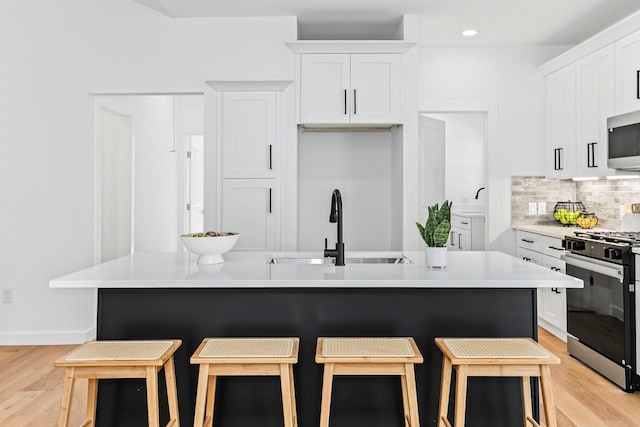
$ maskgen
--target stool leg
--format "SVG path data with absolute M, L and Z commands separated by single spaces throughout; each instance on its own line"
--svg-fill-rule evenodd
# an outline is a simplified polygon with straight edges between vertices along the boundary
M 454 423 L 454 427 L 464 427 L 465 421 L 466 402 L 467 384 L 467 365 L 460 365 L 457 369 L 455 403 Z
M 526 376 L 523 376 L 522 379 L 523 402 L 524 416 L 524 427 L 527 427 L 528 423 L 529 423 L 528 418 L 532 418 L 532 405 L 531 388 L 530 377 Z
M 404 421 L 404 427 L 410 427 L 410 411 L 408 403 L 409 402 L 407 388 L 407 384 L 406 375 L 401 375 L 401 379 L 402 397 L 403 401 Z
M 332 387 L 333 373 L 334 363 L 326 363 L 324 367 L 321 410 L 320 423 L 320 427 L 329 427 L 330 408 Z
M 296 400 L 295 393 L 295 388 L 293 372 L 293 364 L 288 364 L 290 383 L 291 397 L 292 413 L 293 417 L 294 427 L 298 427 L 297 412 Z
M 410 410 L 410 427 L 419 427 L 419 420 L 416 385 L 414 366 L 412 363 L 406 363 L 405 366 L 405 372 L 407 393 L 409 410 Z
M 148 366 L 146 369 L 146 381 L 147 395 L 148 417 L 148 421 L 149 427 L 159 427 L 159 419 L 158 396 L 158 390 L 157 371 L 155 366 Z
M 451 362 L 449 358 L 443 355 L 442 373 L 441 384 L 440 398 L 438 418 L 437 427 L 445 427 L 446 425 L 443 420 L 448 418 L 448 410 L 450 394 L 451 381 L 452 367 Z
M 213 375 L 209 375 L 205 410 L 205 420 L 204 427 L 212 427 L 213 423 L 214 406 L 217 381 L 217 376 Z
M 95 427 L 95 421 L 97 402 L 97 392 L 98 380 L 91 377 L 88 381 L 87 406 L 87 410 L 86 414 L 88 423 L 87 426 L 89 427 Z
M 209 375 L 209 365 L 205 363 L 200 364 L 198 381 L 197 386 L 196 404 L 195 408 L 194 423 L 194 427 L 203 427 L 204 416 L 205 406 L 207 395 Z
M 170 418 L 171 421 L 175 420 L 175 426 L 178 427 L 180 422 L 179 417 L 177 393 L 174 360 L 172 355 L 167 361 L 164 366 L 166 384 L 168 403 Z
M 284 427 L 294 427 L 293 420 L 293 410 L 291 406 L 291 380 L 289 376 L 290 372 L 289 371 L 288 364 L 280 364 L 280 373 L 281 387 L 282 399 L 284 422 Z
M 71 367 L 65 369 L 65 374 L 63 386 L 63 391 L 62 395 L 60 413 L 58 427 L 67 427 L 69 424 L 71 401 L 73 393 L 75 380 L 74 375 L 75 368 Z
M 549 365 L 542 365 L 541 370 L 540 383 L 543 401 L 546 423 L 547 427 L 557 427 L 557 423 L 555 413 L 555 405 L 553 397 Z

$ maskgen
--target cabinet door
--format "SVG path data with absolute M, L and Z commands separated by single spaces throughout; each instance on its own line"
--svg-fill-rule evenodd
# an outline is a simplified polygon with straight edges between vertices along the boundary
M 600 176 L 613 175 L 615 172 L 607 167 L 607 144 L 608 132 L 606 119 L 614 114 L 614 45 L 610 45 L 576 62 L 576 123 L 577 127 L 576 150 L 577 161 L 576 176 Z
M 472 234 L 471 230 L 458 229 L 457 243 L 459 250 L 464 251 L 472 251 Z
M 542 297 L 541 308 L 538 315 L 547 322 L 559 329 L 561 331 L 566 333 L 567 329 L 566 320 L 566 289 L 560 288 L 544 288 L 541 293 Z
M 401 57 L 397 54 L 353 54 L 351 58 L 351 123 L 401 123 L 402 80 L 401 69 Z
M 547 126 L 548 134 L 547 153 L 548 159 L 547 176 L 553 178 L 568 178 L 573 176 L 575 172 L 575 163 L 576 126 L 575 117 L 576 110 L 575 99 L 575 64 L 571 64 L 547 76 Z
M 302 123 L 317 124 L 341 124 L 350 122 L 351 100 L 350 91 L 350 54 L 302 54 L 301 59 L 301 96 L 300 103 Z
M 222 207 L 222 230 L 239 232 L 240 236 L 233 250 L 253 250 L 268 251 L 277 250 L 277 230 L 276 213 L 278 205 L 278 199 L 275 190 L 275 180 L 269 179 L 224 179 L 223 184 Z
M 615 84 L 615 114 L 622 114 L 640 109 L 640 31 L 637 31 L 617 41 L 615 45 L 616 51 Z
M 277 158 L 276 152 L 279 148 L 277 131 L 279 119 L 277 110 L 276 93 L 271 91 L 231 91 L 222 93 L 222 138 L 223 178 L 275 178 L 275 167 L 274 162 Z

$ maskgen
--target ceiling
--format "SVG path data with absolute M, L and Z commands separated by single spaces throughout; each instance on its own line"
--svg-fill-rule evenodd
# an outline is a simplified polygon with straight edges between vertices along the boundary
M 394 31 L 404 14 L 420 15 L 420 43 L 430 45 L 574 45 L 579 43 L 640 8 L 639 0 L 133 0 L 174 18 L 204 17 L 261 16 L 298 16 L 299 39 L 360 38 L 385 38 Z M 474 38 L 461 37 L 460 32 L 468 28 L 476 28 L 480 33 Z

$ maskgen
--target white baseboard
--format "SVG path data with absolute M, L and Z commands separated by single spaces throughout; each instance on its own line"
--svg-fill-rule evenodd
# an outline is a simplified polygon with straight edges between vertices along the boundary
M 567 342 L 567 332 L 562 330 L 541 318 L 538 318 L 538 325 L 565 342 Z
M 76 344 L 82 344 L 95 338 L 97 330 L 93 327 L 89 329 L 81 331 L 58 331 L 36 332 L 8 332 L 0 333 L 0 345 L 53 345 Z

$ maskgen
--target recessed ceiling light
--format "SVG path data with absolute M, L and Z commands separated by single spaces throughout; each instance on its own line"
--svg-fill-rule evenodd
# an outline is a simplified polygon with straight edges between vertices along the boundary
M 463 36 L 470 37 L 474 36 L 478 34 L 478 31 L 474 29 L 466 29 L 468 30 L 464 30 L 462 33 Z

